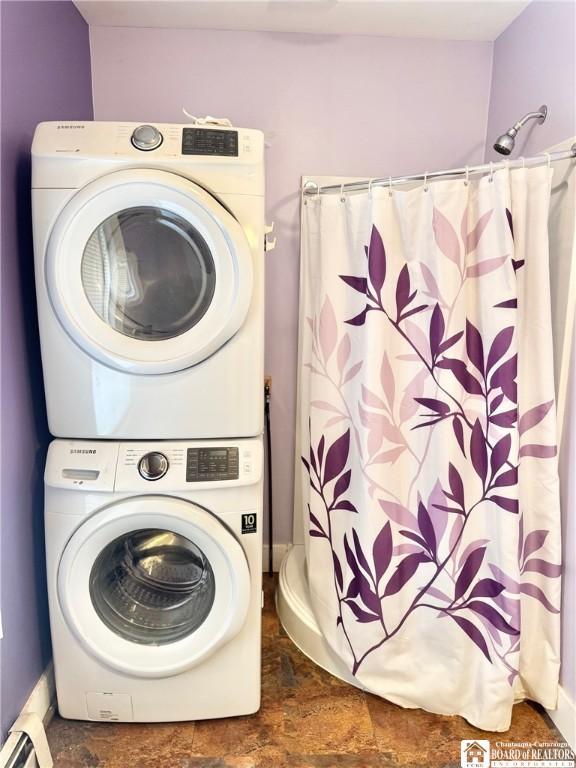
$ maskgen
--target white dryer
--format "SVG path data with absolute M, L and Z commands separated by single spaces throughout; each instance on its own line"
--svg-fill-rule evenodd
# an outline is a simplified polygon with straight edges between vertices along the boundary
M 51 122 L 38 125 L 32 146 L 32 196 L 38 312 L 49 428 L 54 435 L 69 438 L 187 439 L 258 435 L 262 429 L 264 295 L 263 291 L 264 201 L 263 133 L 255 130 L 221 127 L 92 122 Z
M 45 518 L 48 592 L 58 705 L 61 716 L 74 719 L 151 722 L 216 718 L 254 713 L 260 705 L 260 650 L 261 600 L 262 444 L 259 438 L 239 441 L 126 443 L 55 440 L 50 446 L 45 475 Z

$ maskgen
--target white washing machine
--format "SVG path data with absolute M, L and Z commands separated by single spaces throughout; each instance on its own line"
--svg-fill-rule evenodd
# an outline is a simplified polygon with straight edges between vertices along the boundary
M 228 441 L 129 443 L 55 440 L 50 446 L 45 476 L 45 518 L 48 591 L 58 706 L 62 717 L 87 720 L 155 722 L 217 718 L 254 713 L 260 705 L 261 549 L 262 497 L 262 444 L 259 438 Z
M 250 436 L 262 433 L 264 312 L 264 183 L 263 134 L 256 130 L 209 126 L 88 122 L 49 122 L 38 125 L 32 146 L 32 193 L 37 299 L 49 428 L 55 436 L 71 438 L 183 439 Z

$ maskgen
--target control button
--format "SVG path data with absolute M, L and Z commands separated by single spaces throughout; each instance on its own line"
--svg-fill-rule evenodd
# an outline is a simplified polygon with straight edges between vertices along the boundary
M 251 463 L 249 462 L 244 462 L 243 467 L 243 471 L 246 473 L 251 473 L 252 467 Z
M 163 136 L 154 126 L 148 125 L 141 125 L 134 130 L 131 139 L 133 146 L 142 151 L 150 151 L 155 149 L 161 145 L 163 140 Z
M 138 464 L 138 470 L 142 478 L 150 481 L 154 481 L 163 477 L 167 472 L 169 465 L 167 457 L 163 454 L 159 452 L 151 452 L 144 455 L 140 460 Z

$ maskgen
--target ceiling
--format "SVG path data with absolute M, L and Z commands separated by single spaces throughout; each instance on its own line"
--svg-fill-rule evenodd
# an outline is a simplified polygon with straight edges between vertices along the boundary
M 75 0 L 76 6 L 90 26 L 105 26 L 265 31 L 281 33 L 348 34 L 456 40 L 492 41 L 519 15 L 531 0 Z

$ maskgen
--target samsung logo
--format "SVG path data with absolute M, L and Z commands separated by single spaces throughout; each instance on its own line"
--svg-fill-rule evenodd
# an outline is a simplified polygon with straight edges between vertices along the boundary
M 96 454 L 96 449 L 70 449 L 69 453 L 74 454 Z

